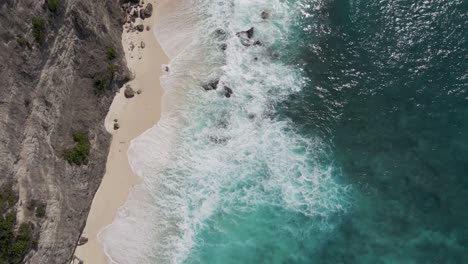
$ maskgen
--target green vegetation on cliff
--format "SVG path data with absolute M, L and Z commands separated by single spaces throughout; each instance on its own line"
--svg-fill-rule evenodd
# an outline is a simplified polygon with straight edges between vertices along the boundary
M 34 225 L 29 223 L 22 223 L 16 231 L 15 228 L 17 223 L 16 216 L 16 210 L 15 206 L 17 202 L 18 198 L 11 185 L 5 185 L 0 190 L 0 263 L 21 263 L 23 259 L 30 249 L 36 246 L 38 238 L 33 233 Z
M 116 58 L 117 56 L 117 54 L 114 48 L 110 47 L 106 48 L 106 53 L 108 60 L 112 60 Z
M 48 0 L 47 3 L 47 7 L 49 10 L 50 11 L 54 13 L 57 13 L 59 5 L 60 0 Z
M 80 131 L 73 134 L 73 139 L 76 143 L 76 145 L 71 149 L 66 150 L 64 154 L 65 159 L 71 164 L 80 165 L 87 164 L 90 148 L 90 144 L 87 133 L 83 131 Z
M 33 35 L 37 43 L 41 44 L 45 41 L 46 31 L 46 25 L 45 21 L 41 18 L 37 17 L 33 17 L 32 20 L 33 31 Z

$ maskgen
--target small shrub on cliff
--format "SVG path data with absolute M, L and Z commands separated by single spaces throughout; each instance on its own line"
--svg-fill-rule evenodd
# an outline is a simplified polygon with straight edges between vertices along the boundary
M 35 215 L 40 218 L 44 217 L 46 213 L 46 204 L 38 200 L 34 199 L 31 199 L 27 205 L 27 209 L 30 211 L 35 211 Z
M 41 44 L 44 42 L 46 34 L 46 26 L 45 21 L 41 18 L 37 17 L 33 17 L 32 20 L 33 31 L 33 35 L 37 43 Z
M 97 75 L 94 79 L 94 83 L 95 93 L 97 95 L 102 95 L 108 88 L 109 90 L 111 79 L 111 75 L 109 75 L 106 71 L 105 73 L 101 73 Z
M 106 47 L 106 53 L 108 60 L 112 60 L 116 58 L 117 57 L 117 53 L 116 52 L 112 47 L 108 47 L 107 49 Z
M 31 46 L 29 42 L 23 37 L 17 37 L 17 39 L 16 40 L 18 45 L 23 48 L 25 47 L 29 47 L 27 48 L 31 49 Z
M 73 134 L 73 138 L 76 144 L 73 148 L 65 151 L 64 156 L 67 161 L 71 164 L 79 165 L 86 164 L 87 165 L 90 148 L 90 144 L 87 133 L 83 131 L 80 131 Z
M 114 64 L 109 64 L 107 68 L 107 72 L 112 75 L 113 74 L 118 71 L 118 66 Z
M 36 212 L 35 213 L 36 217 L 42 218 L 43 217 L 46 215 L 46 206 L 45 204 L 41 202 L 41 204 L 40 202 L 36 208 Z
M 54 13 L 57 13 L 59 5 L 60 0 L 47 0 L 47 7 L 49 10 L 50 11 Z

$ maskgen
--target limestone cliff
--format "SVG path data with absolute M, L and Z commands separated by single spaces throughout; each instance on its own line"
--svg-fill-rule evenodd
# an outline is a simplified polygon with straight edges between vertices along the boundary
M 121 42 L 123 12 L 120 8 L 118 0 L 49 0 L 45 2 L 36 0 L 0 0 L 0 185 L 11 184 L 19 194 L 16 206 L 17 224 L 29 221 L 40 236 L 37 244 L 26 256 L 24 263 L 69 263 L 83 227 L 93 198 L 104 173 L 110 138 L 104 127 L 104 119 L 115 92 L 130 76 L 125 64 Z M 87 165 L 74 165 L 64 159 L 64 151 L 74 145 L 72 134 L 78 131 L 86 131 L 91 142 Z M 31 201 L 44 202 L 45 214 L 40 216 L 31 210 Z

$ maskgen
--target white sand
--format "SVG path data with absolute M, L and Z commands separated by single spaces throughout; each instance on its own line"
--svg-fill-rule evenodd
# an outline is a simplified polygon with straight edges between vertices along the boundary
M 97 239 L 97 235 L 103 228 L 111 223 L 116 215 L 117 209 L 125 203 L 130 190 L 139 180 L 131 171 L 128 161 L 127 152 L 130 141 L 138 136 L 146 130 L 155 125 L 160 118 L 162 90 L 159 79 L 164 73 L 162 64 L 167 64 L 169 60 L 158 43 L 153 33 L 155 18 L 158 12 L 153 12 L 152 18 L 143 19 L 144 32 L 128 32 L 125 27 L 122 37 L 122 43 L 125 50 L 127 65 L 136 78 L 129 83 L 135 91 L 141 89 L 142 93 L 130 99 L 124 97 L 124 87 L 115 97 L 105 121 L 106 128 L 113 136 L 106 167 L 106 172 L 99 188 L 95 195 L 83 234 L 89 240 L 85 245 L 77 247 L 75 255 L 87 264 L 103 264 L 108 262 L 102 247 Z M 114 119 L 118 119 L 120 129 L 114 131 Z M 146 1 L 152 3 L 154 9 L 159 9 L 155 0 Z M 146 26 L 150 26 L 150 30 L 146 31 Z M 143 40 L 145 48 L 140 46 Z M 132 42 L 135 47 L 131 51 Z

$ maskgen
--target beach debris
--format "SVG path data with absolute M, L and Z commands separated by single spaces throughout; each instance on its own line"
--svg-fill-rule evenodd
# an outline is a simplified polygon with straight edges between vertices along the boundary
M 150 26 L 148 24 L 146 27 L 147 32 L 148 31 L 150 30 Z
M 170 70 L 168 65 L 164 65 L 164 69 L 166 72 L 170 72 L 168 71 Z
M 113 129 L 116 130 L 118 130 L 120 127 L 119 123 L 114 123 Z
M 207 83 L 201 86 L 207 91 L 212 90 L 216 90 L 219 82 L 219 79 L 215 79 L 215 80 L 210 81 Z
M 138 30 L 139 32 L 143 32 L 144 28 L 144 25 L 140 24 L 135 27 L 137 31 Z
M 124 94 L 126 98 L 130 98 L 134 97 L 135 93 L 135 92 L 131 86 L 129 85 L 127 85 L 125 89 Z
M 87 238 L 83 236 L 82 236 L 79 238 L 78 245 L 79 246 L 86 244 L 88 242 L 88 238 Z
M 230 98 L 233 93 L 233 90 L 230 88 L 226 86 L 224 86 L 224 93 L 225 97 Z
M 138 89 L 136 93 L 139 95 L 140 94 L 143 92 L 142 89 Z
M 153 11 L 153 7 L 151 3 L 148 3 L 145 8 L 144 11 L 144 15 L 147 17 L 151 17 Z
M 143 50 L 145 47 L 145 43 L 142 41 L 141 40 L 140 46 Z
M 114 118 L 114 122 L 118 122 L 118 121 L 117 117 L 115 120 Z
M 264 11 L 261 13 L 261 18 L 265 20 L 269 18 L 270 14 L 268 12 Z

